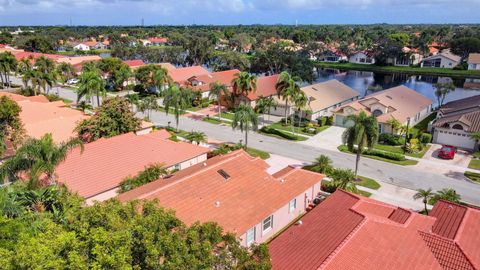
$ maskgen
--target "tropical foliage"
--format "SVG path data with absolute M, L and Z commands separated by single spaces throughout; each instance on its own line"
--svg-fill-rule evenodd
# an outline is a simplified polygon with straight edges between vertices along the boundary
M 235 111 L 235 113 L 232 122 L 232 127 L 234 130 L 238 128 L 245 133 L 245 142 L 244 146 L 246 150 L 248 146 L 248 132 L 251 130 L 256 131 L 258 128 L 258 117 L 252 108 L 246 103 L 242 102 Z
M 11 144 L 15 148 L 21 143 L 25 135 L 25 131 L 22 123 L 20 117 L 21 108 L 15 101 L 6 96 L 1 96 L 0 99 L 0 157 L 4 154 L 7 149 L 7 144 Z

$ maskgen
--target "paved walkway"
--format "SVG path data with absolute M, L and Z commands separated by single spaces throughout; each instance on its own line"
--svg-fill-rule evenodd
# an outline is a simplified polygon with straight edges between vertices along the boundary
M 331 126 L 331 127 L 317 134 L 309 139 L 305 141 L 299 142 L 309 146 L 327 149 L 334 151 L 338 151 L 337 147 L 342 144 L 342 135 L 345 129 L 346 128 L 335 126 Z
M 377 190 L 366 188 L 361 186 L 357 186 L 358 189 L 369 192 L 372 194 L 370 198 L 374 199 L 394 205 L 413 210 L 419 211 L 424 209 L 424 205 L 422 200 L 414 200 L 413 197 L 416 192 L 415 190 L 408 189 L 389 184 L 387 183 L 381 182 L 381 187 Z M 431 206 L 426 206 L 431 209 Z

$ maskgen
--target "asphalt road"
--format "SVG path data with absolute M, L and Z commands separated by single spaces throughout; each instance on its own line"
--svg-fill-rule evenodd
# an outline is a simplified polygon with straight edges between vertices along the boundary
M 402 166 L 366 158 L 362 158 L 360 162 L 359 174 L 368 177 L 384 182 L 408 189 L 431 188 L 434 190 L 439 190 L 443 188 L 453 188 L 462 196 L 462 200 L 473 204 L 480 205 L 480 185 L 455 178 L 448 175 L 433 171 L 425 171 L 414 167 L 416 166 Z M 249 147 L 260 149 L 271 153 L 288 157 L 305 162 L 311 162 L 317 157 L 322 154 L 329 156 L 332 160 L 335 167 L 354 169 L 354 155 L 310 146 L 266 136 L 253 132 L 249 132 Z M 244 134 L 239 131 L 234 131 L 231 127 L 216 125 L 201 121 L 181 116 L 179 128 L 188 131 L 200 131 L 205 133 L 209 138 L 229 142 L 236 143 L 244 139 Z M 176 123 L 174 117 L 161 112 L 153 112 L 150 118 L 156 125 L 167 126 L 170 121 L 172 126 Z M 62 88 L 54 88 L 52 92 L 58 92 L 61 97 L 76 101 L 76 95 L 74 91 Z

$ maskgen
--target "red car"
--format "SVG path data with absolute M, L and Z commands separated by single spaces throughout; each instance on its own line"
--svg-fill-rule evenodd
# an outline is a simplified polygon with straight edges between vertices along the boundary
M 443 145 L 439 152 L 438 157 L 444 159 L 454 159 L 456 151 L 457 151 L 456 147 L 449 145 Z

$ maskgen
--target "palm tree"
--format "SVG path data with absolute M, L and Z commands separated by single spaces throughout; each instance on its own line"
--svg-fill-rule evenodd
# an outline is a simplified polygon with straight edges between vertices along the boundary
M 156 86 L 157 87 L 159 92 L 161 92 L 164 90 L 165 86 L 169 85 L 172 81 L 169 75 L 168 74 L 168 70 L 160 66 L 156 66 L 158 67 L 153 71 L 152 78 L 152 85 Z
M 77 92 L 77 104 L 83 96 L 87 99 L 91 99 L 92 104 L 93 102 L 93 96 L 96 96 L 97 100 L 97 106 L 100 106 L 100 94 L 104 98 L 106 97 L 105 84 L 104 80 L 101 77 L 97 71 L 90 71 L 82 73 L 80 77 L 80 85 Z
M 46 175 L 46 180 L 50 183 L 55 182 L 54 175 L 55 170 L 58 164 L 65 160 L 68 154 L 73 148 L 80 147 L 83 153 L 83 145 L 80 139 L 73 139 L 60 144 L 55 144 L 51 134 L 46 134 L 39 139 L 31 138 L 25 141 L 23 145 L 18 149 L 13 157 L 5 162 L 0 167 L 0 179 L 14 181 L 20 178 L 19 174 L 26 174 L 29 178 L 30 184 L 37 185 L 39 179 L 42 175 Z
M 9 52 L 4 52 L 6 53 L 0 53 L 0 77 L 3 84 L 4 85 L 6 85 L 10 87 L 10 72 L 13 72 L 17 70 L 17 65 L 18 63 L 15 57 Z M 2 73 L 3 75 L 5 77 L 2 77 Z
M 255 112 L 264 114 L 263 115 L 262 118 L 264 123 L 265 121 L 265 116 L 266 112 L 270 117 L 270 110 L 272 107 L 276 109 L 277 107 L 277 103 L 273 97 L 272 96 L 266 97 L 261 96 L 256 100 Z
M 24 88 L 27 88 L 29 83 L 33 77 L 34 76 L 34 72 L 32 63 L 30 59 L 28 58 L 24 58 L 20 61 L 19 66 L 19 71 L 22 76 L 22 81 L 24 85 Z
M 285 125 L 287 125 L 288 117 L 288 107 L 289 101 L 293 101 L 294 98 L 296 94 L 297 93 L 301 91 L 299 87 L 295 81 L 292 77 L 288 72 L 284 71 L 280 75 L 275 87 L 277 91 L 277 95 L 279 98 L 283 98 L 285 101 Z
M 125 96 L 126 100 L 130 103 L 131 107 L 131 109 L 134 113 L 134 108 L 139 105 L 139 100 L 140 102 L 139 95 L 137 94 L 129 94 Z
M 391 134 L 394 134 L 396 130 L 397 131 L 402 127 L 402 123 L 400 123 L 397 119 L 393 118 L 392 118 L 387 121 L 387 124 L 391 126 Z
M 138 105 L 138 109 L 143 113 L 147 112 L 147 116 L 149 120 L 150 119 L 151 111 L 154 110 L 158 110 L 159 108 L 159 106 L 157 100 L 155 96 L 148 96 L 142 99 L 141 99 Z
M 175 117 L 176 123 L 176 132 L 178 132 L 179 117 L 185 110 L 191 106 L 192 99 L 193 95 L 192 91 L 189 89 L 181 89 L 177 86 L 172 84 L 168 88 L 165 95 L 163 102 L 165 108 L 167 116 L 172 108 L 173 109 L 173 113 Z
M 258 129 L 258 117 L 254 111 L 249 105 L 242 101 L 235 112 L 232 123 L 232 129 L 240 128 L 241 132 L 245 132 L 245 143 L 244 148 L 247 149 L 248 141 L 248 131 L 251 129 L 255 131 Z
M 209 85 L 210 90 L 209 94 L 209 98 L 215 98 L 217 99 L 218 113 L 219 118 L 222 119 L 221 114 L 221 101 L 222 95 L 225 96 L 226 96 L 229 94 L 228 87 L 225 85 L 218 82 L 214 82 Z
M 305 108 L 308 103 L 308 98 L 305 93 L 298 88 L 298 91 L 295 92 L 293 98 L 293 103 L 297 110 L 299 116 L 300 122 L 301 124 L 302 118 L 302 110 L 305 109 Z M 292 114 L 291 124 L 293 132 L 294 130 L 294 134 L 295 136 L 294 121 L 293 116 Z
M 69 63 L 65 62 L 61 62 L 57 67 L 57 74 L 58 74 L 60 78 L 62 83 L 64 83 L 70 79 L 71 78 L 72 78 L 75 72 L 73 66 Z
M 371 149 L 377 141 L 378 137 L 378 126 L 377 119 L 373 116 L 367 116 L 365 112 L 361 111 L 358 115 L 350 115 L 345 118 L 344 122 L 348 122 L 350 121 L 354 124 L 346 129 L 343 135 L 343 141 L 347 144 L 349 151 L 354 152 L 354 145 L 357 144 L 356 158 L 355 171 L 355 178 L 358 173 L 358 167 L 360 159 L 360 156 L 365 146 Z
M 123 90 L 124 88 L 125 82 L 129 81 L 128 80 L 133 74 L 131 71 L 129 66 L 127 65 L 121 65 L 121 67 L 113 73 L 112 79 L 116 89 L 119 90 Z
M 18 193 L 17 202 L 18 200 L 19 204 L 31 211 L 37 212 L 41 213 L 47 211 L 52 212 L 62 210 L 62 205 L 60 196 L 60 192 L 56 186 L 51 186 L 46 188 L 36 189 L 29 189 Z
M 443 200 L 452 202 L 456 203 L 460 203 L 461 197 L 454 189 L 450 188 L 445 188 L 435 193 L 437 194 L 434 194 L 430 202 L 431 204 L 435 204 L 438 200 Z
M 440 107 L 442 106 L 447 95 L 449 93 L 455 90 L 455 85 L 451 82 L 447 82 L 449 83 L 437 83 L 433 85 L 436 90 L 435 91 L 435 96 L 437 97 L 438 107 Z
M 45 93 L 48 93 L 51 87 L 55 84 L 57 76 L 57 73 L 55 69 L 55 63 L 50 59 L 43 56 L 42 56 L 35 60 L 35 69 L 37 72 L 35 77 L 39 84 L 38 86 L 42 88 L 43 88 Z
M 207 138 L 205 134 L 206 133 L 193 131 L 186 135 L 186 139 L 191 143 L 195 142 L 198 145 L 203 142 L 206 142 L 207 140 Z
M 430 199 L 434 196 L 434 194 L 431 188 L 427 189 L 419 189 L 418 188 L 417 193 L 415 193 L 413 197 L 415 200 L 419 199 L 423 199 L 423 201 L 425 209 L 425 213 L 428 215 L 427 203 L 428 203 Z
M 469 135 L 471 139 L 475 140 L 477 147 L 480 141 L 480 132 L 476 132 L 474 133 L 473 133 Z
M 335 189 L 339 188 L 348 192 L 354 193 L 358 194 L 359 192 L 356 186 L 355 182 L 356 176 L 352 170 L 348 169 L 334 169 L 330 171 L 330 176 L 332 180 L 329 183 L 329 185 L 334 187 Z
M 330 170 L 332 169 L 332 162 L 330 158 L 328 156 L 324 155 L 320 155 L 320 156 L 316 158 L 314 162 L 312 164 L 312 168 L 317 172 L 322 173 L 326 173 Z
M 241 73 L 237 73 L 232 81 L 232 86 L 233 104 L 236 105 L 237 99 L 240 95 L 247 95 L 251 92 L 256 92 L 256 88 L 257 86 L 256 84 L 257 80 L 255 76 L 250 74 L 247 72 L 239 72 Z

